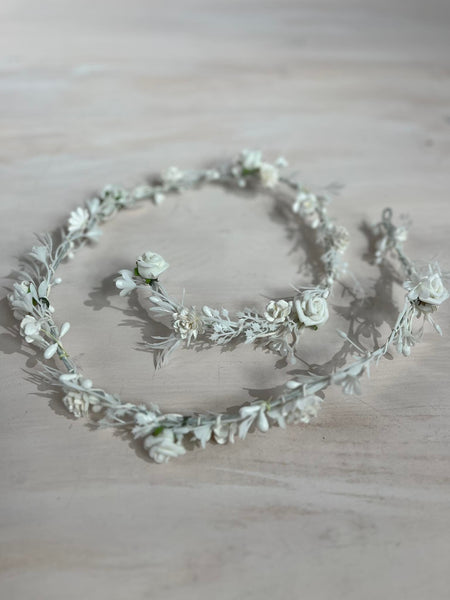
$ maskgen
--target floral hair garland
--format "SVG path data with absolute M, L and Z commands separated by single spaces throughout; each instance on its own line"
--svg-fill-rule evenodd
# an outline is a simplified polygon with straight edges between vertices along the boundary
M 119 396 L 97 387 L 82 374 L 63 345 L 62 337 L 69 331 L 69 323 L 57 324 L 54 317 L 55 309 L 50 303 L 50 293 L 53 286 L 62 282 L 55 273 L 60 263 L 85 243 L 97 240 L 100 234 L 99 225 L 119 211 L 132 205 L 139 199 L 148 197 L 159 203 L 165 193 L 190 185 L 194 186 L 201 180 L 218 180 L 218 170 L 183 172 L 171 168 L 158 185 L 135 188 L 131 194 L 120 188 L 107 186 L 99 197 L 93 199 L 71 213 L 67 226 L 62 230 L 59 244 L 50 233 L 40 237 L 40 243 L 32 248 L 19 274 L 9 301 L 15 316 L 20 322 L 20 333 L 26 341 L 42 350 L 45 361 L 58 357 L 60 361 L 56 367 L 45 365 L 43 376 L 61 392 L 64 405 L 76 417 L 97 413 L 101 418 L 96 422 L 100 427 L 115 426 L 130 431 L 134 438 L 141 440 L 150 457 L 159 464 L 186 453 L 185 442 L 196 441 L 204 448 L 211 439 L 220 444 L 233 443 L 236 437 L 244 439 L 252 427 L 266 433 L 273 424 L 284 428 L 287 423 L 307 423 L 316 415 L 322 401 L 323 391 L 332 384 L 339 384 L 345 394 L 359 393 L 361 376 L 369 373 L 370 365 L 376 365 L 392 346 L 405 356 L 409 355 L 412 347 L 420 338 L 425 321 L 430 322 L 439 334 L 443 334 L 432 316 L 449 294 L 444 286 L 438 265 L 434 263 L 420 271 L 402 251 L 407 231 L 392 224 L 392 212 L 386 208 L 381 222 L 373 229 L 378 238 L 375 260 L 380 263 L 385 260 L 388 253 L 396 255 L 404 269 L 406 294 L 403 307 L 383 345 L 370 352 L 356 345 L 357 360 L 327 375 L 307 374 L 286 382 L 279 396 L 271 401 L 256 401 L 222 413 L 193 413 L 186 415 L 162 412 L 156 404 L 138 405 L 122 401 Z M 277 166 L 262 162 L 259 153 L 245 152 L 227 171 L 231 179 L 245 188 L 249 178 L 257 177 L 265 187 L 272 187 L 282 180 Z M 297 212 L 305 209 L 304 200 L 312 201 L 314 208 L 309 205 L 305 208 L 307 220 L 319 226 L 323 206 L 317 197 L 304 199 L 302 187 L 286 179 L 288 185 L 299 192 Z M 329 256 L 323 260 L 327 277 L 335 277 L 335 260 Z M 337 250 L 334 235 L 325 245 L 334 257 Z M 137 276 L 152 280 L 155 273 L 142 271 Z M 422 321 L 422 327 L 417 331 L 412 330 L 415 317 Z M 143 268 L 152 262 L 144 255 Z M 344 332 L 338 333 L 354 345 Z M 150 282 L 154 292 L 161 289 Z M 129 278 L 122 276 L 124 287 Z
M 290 177 L 280 175 L 280 169 L 286 165 L 285 159 L 278 159 L 274 165 L 262 161 L 261 152 L 243 151 L 236 161 L 219 169 L 184 173 L 173 166 L 163 180 L 170 181 L 170 189 L 178 192 L 207 181 L 228 185 L 232 184 L 247 188 L 259 183 L 263 188 L 278 189 L 282 185 L 288 189 L 288 200 L 289 216 L 297 226 L 302 222 L 314 231 L 317 242 L 324 250 L 321 259 L 325 269 L 317 286 L 300 289 L 295 297 L 288 297 L 268 301 L 263 314 L 254 308 L 246 308 L 232 317 L 225 308 L 218 309 L 205 306 L 200 310 L 193 306 L 186 306 L 170 296 L 157 278 L 170 266 L 163 257 L 152 251 L 147 251 L 137 258 L 134 271 L 122 269 L 116 283 L 122 297 L 137 289 L 151 292 L 148 296 L 150 316 L 168 326 L 169 334 L 147 345 L 155 354 L 155 367 L 162 366 L 170 354 L 182 344 L 188 346 L 195 342 L 223 345 L 239 341 L 262 345 L 295 363 L 294 348 L 303 330 L 307 328 L 316 330 L 328 320 L 329 314 L 327 300 L 337 277 L 344 273 L 346 266 L 341 259 L 349 241 L 349 235 L 345 227 L 335 225 L 328 215 L 327 207 L 328 199 L 326 195 L 316 195 Z M 154 188 L 149 188 L 148 194 L 155 196 Z

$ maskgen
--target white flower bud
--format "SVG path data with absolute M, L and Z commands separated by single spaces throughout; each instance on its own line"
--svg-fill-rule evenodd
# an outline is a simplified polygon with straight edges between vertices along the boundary
M 261 409 L 258 415 L 257 421 L 257 425 L 258 429 L 262 432 L 267 432 L 269 428 L 269 423 L 266 415 L 264 410 L 262 409 Z

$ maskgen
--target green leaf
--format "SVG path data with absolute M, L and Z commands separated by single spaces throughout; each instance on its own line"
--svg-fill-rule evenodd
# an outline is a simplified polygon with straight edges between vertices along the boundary
M 163 432 L 164 428 L 162 425 L 157 427 L 152 431 L 152 435 L 155 437 L 159 435 Z
M 244 176 L 251 175 L 255 174 L 259 172 L 259 169 L 249 169 L 243 168 L 241 172 L 242 175 Z

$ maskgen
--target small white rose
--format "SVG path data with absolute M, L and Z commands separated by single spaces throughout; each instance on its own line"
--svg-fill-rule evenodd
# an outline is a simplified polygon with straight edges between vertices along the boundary
M 151 251 L 148 251 L 143 254 L 137 258 L 136 262 L 137 268 L 139 275 L 145 279 L 157 279 L 159 275 L 169 267 L 169 264 L 158 254 Z
M 308 327 L 320 326 L 328 320 L 329 315 L 328 306 L 326 300 L 321 293 L 313 290 L 307 290 L 299 295 L 295 300 L 295 306 L 299 320 L 303 324 Z
M 284 300 L 280 300 L 278 301 L 270 301 L 267 305 L 264 314 L 265 319 L 272 323 L 280 323 L 286 320 L 291 310 L 292 303 Z
M 428 304 L 439 305 L 449 297 L 449 292 L 444 286 L 441 278 L 438 273 L 434 273 L 434 274 L 421 280 L 417 288 L 417 296 L 420 301 Z

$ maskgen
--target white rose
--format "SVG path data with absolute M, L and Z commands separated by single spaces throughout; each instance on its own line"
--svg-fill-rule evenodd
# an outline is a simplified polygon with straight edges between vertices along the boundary
M 326 322 L 329 316 L 328 307 L 326 300 L 321 293 L 313 290 L 308 290 L 299 295 L 295 300 L 295 307 L 298 315 L 299 321 L 307 327 L 311 327 L 318 326 Z
M 441 278 L 438 273 L 435 273 L 428 277 L 421 279 L 417 287 L 417 296 L 419 300 L 425 303 L 435 305 L 439 305 L 449 297 L 449 293 L 444 286 Z
M 137 268 L 139 275 L 145 279 L 157 279 L 158 276 L 170 266 L 159 254 L 149 251 L 148 251 L 143 254 L 137 258 L 136 262 Z
M 292 304 L 284 300 L 277 301 L 270 301 L 267 305 L 264 314 L 266 320 L 272 323 L 280 323 L 284 321 L 288 316 L 290 312 Z
M 165 429 L 157 435 L 150 435 L 145 438 L 144 443 L 144 447 L 148 452 L 149 456 L 157 463 L 164 463 L 168 462 L 170 458 L 180 456 L 187 452 L 180 442 L 175 442 L 175 439 L 173 431 L 169 429 Z
M 272 188 L 278 183 L 279 177 L 279 173 L 277 168 L 272 165 L 268 163 L 262 163 L 260 167 L 260 173 L 261 181 L 263 186 L 268 188 Z

